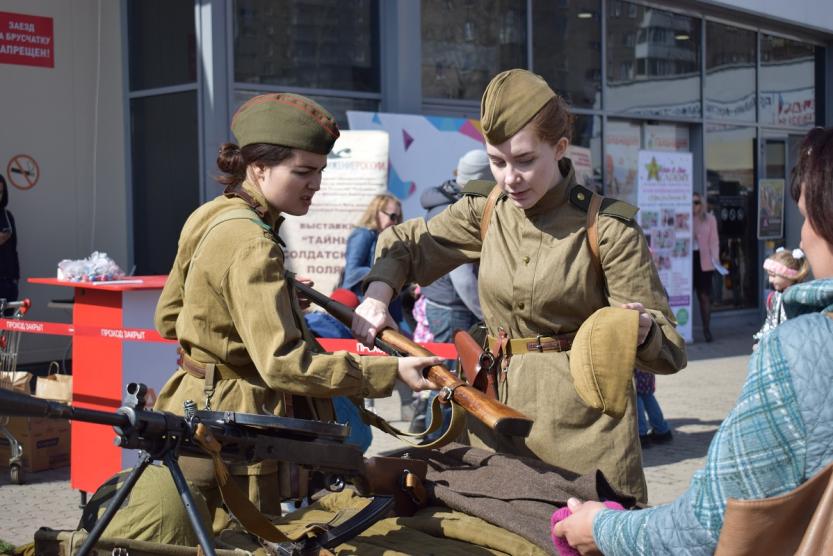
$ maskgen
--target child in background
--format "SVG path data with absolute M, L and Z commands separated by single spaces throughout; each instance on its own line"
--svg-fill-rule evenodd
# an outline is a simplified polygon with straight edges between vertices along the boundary
M 773 289 L 767 298 L 767 315 L 761 330 L 753 336 L 757 344 L 767 334 L 787 318 L 782 303 L 782 297 L 787 288 L 806 279 L 809 272 L 809 265 L 803 252 L 800 248 L 788 251 L 782 247 L 764 261 L 763 268 L 768 272 L 769 282 Z
M 650 447 L 653 443 L 660 444 L 670 442 L 673 436 L 670 428 L 664 417 L 658 402 L 655 397 L 655 374 L 636 369 L 635 374 L 636 382 L 637 404 L 638 428 L 640 443 L 643 449 Z

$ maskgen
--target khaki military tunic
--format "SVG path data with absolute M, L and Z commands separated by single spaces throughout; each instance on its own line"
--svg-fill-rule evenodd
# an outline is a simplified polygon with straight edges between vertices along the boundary
M 397 360 L 392 357 L 360 357 L 347 352 L 319 353 L 314 339 L 307 329 L 293 293 L 284 277 L 284 254 L 274 235 L 250 219 L 235 219 L 216 224 L 219 214 L 249 206 L 242 198 L 221 196 L 203 205 L 192 214 L 183 227 L 175 261 L 158 303 L 155 316 L 156 328 L 163 337 L 178 340 L 185 353 L 200 363 L 218 363 L 230 367 L 240 378 L 218 380 L 210 403 L 211 409 L 264 414 L 286 415 L 290 399 L 294 416 L 329 421 L 335 420 L 330 398 L 336 396 L 382 397 L 390 395 L 396 378 Z M 156 408 L 182 414 L 184 400 L 193 399 L 201 410 L 205 404 L 204 381 L 179 368 L 159 393 Z M 243 188 L 259 208 L 265 223 L 277 230 L 283 218 L 268 206 L 258 188 L 245 181 Z M 231 470 L 238 475 L 274 475 L 278 464 L 266 463 Z M 257 503 L 257 498 L 278 500 L 277 493 L 259 492 L 256 484 L 249 484 L 250 497 Z M 282 477 L 281 493 L 287 495 L 285 482 Z
M 503 197 L 496 205 L 485 240 L 480 239 L 480 224 L 487 198 L 468 194 L 428 222 L 416 218 L 384 231 L 377 242 L 377 261 L 365 281 L 383 281 L 397 290 L 409 280 L 426 285 L 461 264 L 480 261 L 479 295 L 489 334 L 496 337 L 501 326 L 512 338 L 546 336 L 575 332 L 586 318 L 601 307 L 641 301 L 656 321 L 642 346 L 637 350 L 637 366 L 662 375 L 676 372 L 686 365 L 685 344 L 679 334 L 641 229 L 633 220 L 600 213 L 598 223 L 601 269 L 594 264 L 587 239 L 585 211 L 570 203 L 569 192 L 576 185 L 571 163 L 565 159 L 560 166 L 564 179 L 531 208 L 523 211 Z M 646 503 L 647 491 L 642 468 L 633 390 L 623 419 L 614 419 L 586 406 L 577 395 L 570 376 L 568 352 L 538 352 L 512 355 L 504 383 L 499 384 L 499 399 L 535 420 L 528 439 L 497 435 L 469 417 L 469 431 L 472 444 L 503 452 L 536 457 L 581 475 L 599 467 L 614 486 Z

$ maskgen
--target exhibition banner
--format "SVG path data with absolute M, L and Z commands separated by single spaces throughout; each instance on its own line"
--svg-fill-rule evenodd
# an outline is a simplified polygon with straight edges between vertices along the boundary
M 387 186 L 388 192 L 400 199 L 403 206 L 403 212 L 406 219 L 424 215 L 425 211 L 420 203 L 421 194 L 428 188 L 435 187 L 452 178 L 460 157 L 470 150 L 485 149 L 479 122 L 474 119 L 388 113 L 347 111 L 348 122 L 351 130 L 381 130 L 387 132 L 390 138 L 390 162 Z
M 671 309 L 677 319 L 679 333 L 689 342 L 693 340 L 691 323 L 692 301 L 692 155 L 687 152 L 641 151 L 638 155 L 638 193 L 639 219 L 661 280 L 667 292 Z
M 355 131 L 347 130 L 342 132 L 327 160 L 327 166 L 323 173 L 321 188 L 314 196 L 308 214 L 300 217 L 286 216 L 286 221 L 280 226 L 280 235 L 285 242 L 286 267 L 296 273 L 314 280 L 316 289 L 329 294 L 337 285 L 344 262 L 347 238 L 374 196 L 386 192 L 388 172 L 388 134 L 383 131 Z

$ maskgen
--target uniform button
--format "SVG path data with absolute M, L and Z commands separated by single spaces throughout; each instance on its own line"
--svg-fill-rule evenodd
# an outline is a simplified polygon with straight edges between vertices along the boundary
M 528 256 L 524 256 L 523 259 L 522 259 L 525 264 L 528 264 L 530 261 L 530 257 Z
M 585 199 L 585 195 L 581 192 L 578 192 L 576 196 L 579 201 L 583 201 Z
M 525 308 L 525 304 L 522 302 L 521 301 L 518 305 L 519 309 L 523 309 L 522 310 Z

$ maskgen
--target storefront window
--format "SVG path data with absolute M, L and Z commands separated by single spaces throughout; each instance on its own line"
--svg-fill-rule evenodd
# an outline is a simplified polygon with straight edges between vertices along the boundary
M 601 108 L 601 37 L 600 0 L 580 0 L 573 2 L 534 2 L 532 11 L 533 65 L 534 71 L 546 79 L 553 89 L 563 96 L 572 106 L 583 108 Z
M 375 92 L 380 91 L 379 60 L 378 0 L 236 0 L 234 7 L 234 69 L 236 82 L 260 83 L 299 87 Z
M 375 112 L 379 111 L 379 101 L 371 99 L 357 99 L 306 94 L 304 95 L 317 102 L 330 111 L 341 129 L 349 129 L 346 114 L 348 110 Z M 254 91 L 242 89 L 235 91 L 234 104 L 232 108 L 232 113 L 250 98 L 263 93 L 263 91 Z
M 728 119 L 754 122 L 756 118 L 756 32 L 737 28 L 710 21 L 707 23 L 706 36 L 705 116 L 709 119 Z
M 422 80 L 423 97 L 472 100 L 479 100 L 487 84 L 494 75 L 506 69 L 527 67 L 527 2 L 523 0 L 464 0 L 452 2 L 445 0 L 423 0 L 421 4 Z
M 599 193 L 602 193 L 601 150 L 601 116 L 576 115 L 572 143 L 569 148 L 568 155 L 572 161 L 576 174 L 577 182 Z
M 815 47 L 809 44 L 769 35 L 761 35 L 760 112 L 760 123 L 771 125 L 798 127 L 812 127 L 815 123 Z
M 612 111 L 643 115 L 692 118 L 700 116 L 700 19 L 693 18 L 622 1 L 623 6 L 616 11 L 617 0 L 608 0 L 607 35 L 607 79 L 606 108 Z
M 724 277 L 714 274 L 713 300 L 715 308 L 742 308 L 757 307 L 758 275 L 755 170 L 755 128 L 712 124 L 707 126 L 705 135 L 706 177 L 706 194 L 707 206 L 717 219 L 720 242 L 720 262 L 730 273 Z
M 128 45 L 130 91 L 136 91 L 196 82 L 196 50 L 194 4 L 194 0 L 134 0 L 127 3 Z
M 199 204 L 199 188 L 197 106 L 196 91 L 135 98 L 130 101 L 131 117 L 133 240 L 136 273 L 143 275 L 165 274 L 169 272 L 175 257 L 177 247 L 176 240 L 187 217 Z

